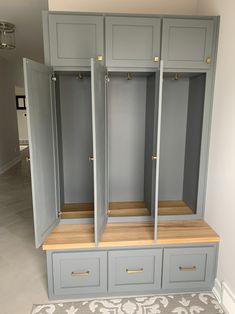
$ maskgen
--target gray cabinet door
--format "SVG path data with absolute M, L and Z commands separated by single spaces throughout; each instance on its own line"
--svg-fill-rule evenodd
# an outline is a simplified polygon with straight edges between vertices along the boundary
M 52 68 L 37 63 L 24 58 L 24 73 L 26 93 L 27 111 L 29 139 L 31 174 L 32 186 L 33 206 L 35 237 L 36 247 L 39 247 L 57 223 L 58 204 L 58 174 L 57 170 L 58 160 L 56 135 L 55 108 L 53 104 L 54 94 L 51 78 L 52 72 Z
M 105 17 L 106 25 L 106 65 L 110 67 L 157 67 L 158 65 L 160 54 L 160 39 L 161 23 L 159 18 L 131 17 Z
M 51 14 L 49 17 L 49 39 L 50 43 L 51 65 L 56 66 L 90 66 L 90 58 L 96 58 L 103 55 L 104 38 L 103 33 L 103 16 L 67 15 L 59 15 Z
M 212 54 L 213 34 L 213 20 L 183 19 L 163 19 L 162 46 L 162 58 L 164 61 L 164 66 L 168 68 L 197 68 L 206 69 L 210 68 Z
M 155 179 L 155 184 L 153 184 L 153 190 L 154 188 L 153 197 L 153 201 L 155 210 L 154 212 L 155 216 L 154 233 L 154 238 L 156 241 L 157 237 L 158 213 L 158 205 L 159 183 L 159 174 L 160 152 L 161 130 L 162 105 L 163 81 L 163 62 L 161 59 L 160 64 L 160 71 L 156 73 L 156 77 L 160 77 L 159 78 L 156 82 L 156 91 L 158 91 L 158 96 L 156 96 L 156 101 L 157 103 L 156 108 L 154 128 L 154 132 L 153 153 L 153 161 L 155 164 L 153 167 L 153 173 L 152 175 L 154 181 Z
M 99 241 L 107 221 L 107 199 L 106 188 L 107 162 L 105 157 L 106 155 L 106 137 L 105 114 L 106 109 L 105 98 L 105 68 L 98 61 L 94 61 L 94 59 L 91 59 L 91 77 L 92 99 L 92 121 L 93 143 L 93 155 L 94 177 L 94 207 L 95 229 L 95 241 L 97 245 Z

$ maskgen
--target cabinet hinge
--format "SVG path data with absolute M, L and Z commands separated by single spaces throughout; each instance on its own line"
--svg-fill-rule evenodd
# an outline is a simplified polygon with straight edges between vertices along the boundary
M 55 74 L 53 73 L 51 76 L 51 81 L 56 82 L 57 79 Z
M 108 74 L 106 74 L 105 77 L 105 81 L 106 83 L 110 82 L 110 78 Z

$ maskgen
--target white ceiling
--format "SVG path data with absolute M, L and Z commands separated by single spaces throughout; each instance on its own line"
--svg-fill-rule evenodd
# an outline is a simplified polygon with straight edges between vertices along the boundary
M 23 57 L 29 58 L 39 62 L 43 62 L 43 46 L 42 25 L 42 21 L 41 12 L 48 9 L 48 0 L 0 0 L 0 20 L 4 20 L 11 23 L 15 24 L 16 28 L 16 48 L 13 50 L 0 50 L 0 56 L 3 57 L 11 62 L 17 67 L 21 66 Z

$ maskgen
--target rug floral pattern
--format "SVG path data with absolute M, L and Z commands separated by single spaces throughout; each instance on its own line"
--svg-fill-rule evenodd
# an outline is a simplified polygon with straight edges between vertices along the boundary
M 215 297 L 212 293 L 194 293 L 192 294 L 159 295 L 151 296 L 146 296 L 127 298 L 98 299 L 74 302 L 59 303 L 40 305 L 34 305 L 32 312 L 32 314 L 93 314 L 91 313 L 99 314 L 154 314 L 198 314 L 202 313 L 209 314 L 223 314 L 223 311 Z

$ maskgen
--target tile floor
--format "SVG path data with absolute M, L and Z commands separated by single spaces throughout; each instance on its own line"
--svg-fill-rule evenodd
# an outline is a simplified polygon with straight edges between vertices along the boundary
M 21 152 L 22 156 L 22 161 L 0 176 L 0 314 L 26 314 L 30 313 L 34 303 L 44 303 L 48 302 L 47 294 L 46 265 L 45 253 L 40 249 L 36 249 L 34 245 L 34 240 L 30 178 L 30 174 L 29 165 L 25 158 L 27 151 L 25 150 Z

